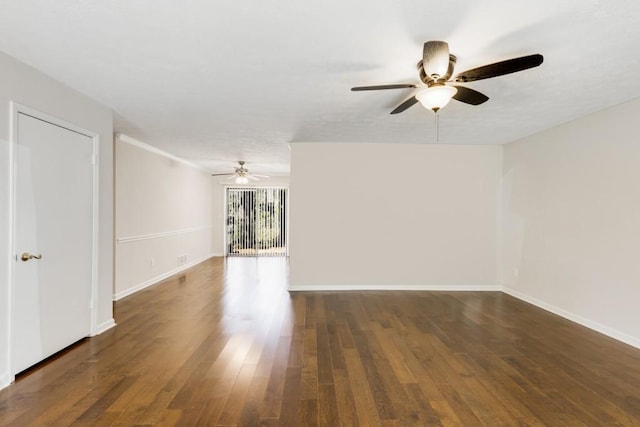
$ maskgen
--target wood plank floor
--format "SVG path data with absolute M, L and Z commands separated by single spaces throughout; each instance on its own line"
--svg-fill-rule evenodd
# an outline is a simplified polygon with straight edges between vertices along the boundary
M 214 258 L 162 283 L 117 302 L 115 306 L 117 327 L 99 336 L 84 341 L 19 377 L 14 385 L 0 391 L 0 426 L 122 425 L 287 426 L 410 426 L 538 425 L 559 426 L 640 425 L 640 351 L 555 316 L 499 292 L 383 292 L 287 293 L 287 265 L 283 258 Z

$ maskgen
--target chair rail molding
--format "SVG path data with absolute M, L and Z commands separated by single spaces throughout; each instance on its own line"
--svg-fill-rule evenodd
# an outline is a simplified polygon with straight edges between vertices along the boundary
M 146 240 L 169 237 L 179 235 L 202 231 L 213 228 L 213 226 L 202 226 L 196 227 L 174 230 L 163 232 L 153 233 L 141 235 L 128 236 L 124 237 L 119 237 L 116 239 L 116 243 L 120 244 L 138 241 Z

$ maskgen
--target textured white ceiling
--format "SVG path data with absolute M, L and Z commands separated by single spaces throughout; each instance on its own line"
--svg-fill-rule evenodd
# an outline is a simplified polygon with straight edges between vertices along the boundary
M 0 49 L 114 109 L 115 130 L 202 165 L 213 172 L 230 172 L 238 160 L 245 160 L 251 172 L 286 174 L 289 168 L 289 142 L 357 142 L 434 143 L 436 138 L 434 114 L 417 105 L 399 115 L 389 115 L 390 110 L 412 94 L 410 90 L 351 93 L 351 86 L 392 83 L 418 83 L 416 65 L 426 40 L 445 40 L 458 58 L 457 71 L 525 54 L 542 53 L 546 61 L 537 69 L 468 84 L 491 98 L 487 103 L 475 107 L 453 101 L 440 114 L 440 144 L 496 144 L 509 142 L 589 113 L 640 96 L 640 2 L 636 0 L 597 1 L 593 0 L 480 1 L 472 0 L 429 1 L 425 0 L 312 1 L 182 0 L 0 0 Z

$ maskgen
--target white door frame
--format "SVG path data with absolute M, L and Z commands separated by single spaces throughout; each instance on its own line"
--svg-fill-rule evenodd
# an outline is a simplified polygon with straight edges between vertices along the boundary
M 9 343 L 7 350 L 7 357 L 9 368 L 10 382 L 14 381 L 15 377 L 13 356 L 14 336 L 13 314 L 15 289 L 15 262 L 17 262 L 16 243 L 16 229 L 15 225 L 17 202 L 17 168 L 18 120 L 19 114 L 23 114 L 86 136 L 92 139 L 93 158 L 92 165 L 93 176 L 92 195 L 92 250 L 91 285 L 90 310 L 91 316 L 90 335 L 97 334 L 97 300 L 99 229 L 99 136 L 97 132 L 91 131 L 16 102 L 10 101 L 10 115 L 9 174 L 9 253 L 11 257 L 9 264 L 9 293 L 8 297 L 9 307 L 7 314 L 7 319 Z

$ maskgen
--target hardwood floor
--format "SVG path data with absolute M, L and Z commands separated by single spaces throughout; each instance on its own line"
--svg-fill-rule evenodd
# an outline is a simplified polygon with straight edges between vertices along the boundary
M 117 327 L 99 336 L 84 341 L 19 377 L 14 385 L 0 391 L 0 426 L 82 425 L 329 426 L 545 425 L 554 426 L 640 425 L 640 351 L 548 313 L 499 292 L 381 292 L 287 293 L 287 266 L 283 258 L 214 258 L 162 283 L 115 303 Z

